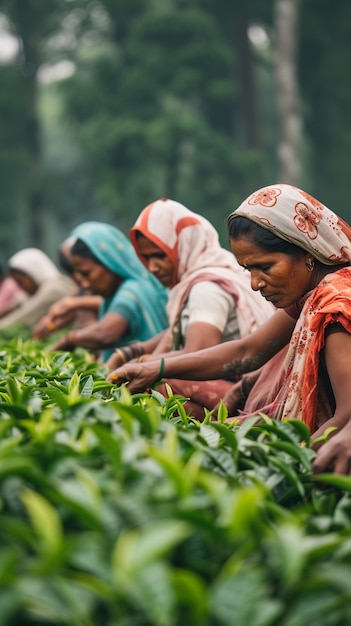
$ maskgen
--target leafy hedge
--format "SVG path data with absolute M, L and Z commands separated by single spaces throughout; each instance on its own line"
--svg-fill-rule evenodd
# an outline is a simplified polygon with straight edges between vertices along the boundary
M 325 474 L 317 482 L 310 473 L 314 452 L 309 448 L 309 432 L 302 423 L 249 420 L 240 426 L 225 422 L 225 413 L 219 423 L 199 423 L 186 416 L 183 397 L 171 396 L 166 402 L 158 393 L 130 395 L 125 387 L 117 388 L 107 382 L 105 368 L 90 360 L 83 350 L 71 354 L 49 353 L 41 343 L 9 339 L 0 356 L 0 626 L 54 625 L 62 626 L 339 626 L 351 623 L 350 559 L 351 555 L 351 478 Z

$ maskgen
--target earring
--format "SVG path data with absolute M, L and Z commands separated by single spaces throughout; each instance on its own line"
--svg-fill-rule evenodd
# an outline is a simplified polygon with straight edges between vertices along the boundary
M 306 265 L 309 272 L 312 272 L 314 268 L 315 264 L 315 263 L 314 259 L 309 259 L 311 260 L 306 261 Z

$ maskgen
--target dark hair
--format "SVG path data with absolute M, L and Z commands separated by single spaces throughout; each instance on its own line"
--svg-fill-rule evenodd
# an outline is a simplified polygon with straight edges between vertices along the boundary
M 103 265 L 99 259 L 91 252 L 89 248 L 83 241 L 78 238 L 73 245 L 71 249 L 71 253 L 74 257 L 74 255 L 87 259 L 91 260 L 96 263 L 100 265 Z
M 302 248 L 279 237 L 267 229 L 247 218 L 242 216 L 228 218 L 227 223 L 229 237 L 235 240 L 244 239 L 248 240 L 258 247 L 268 252 L 281 252 L 293 257 L 299 257 L 303 252 Z
M 68 258 L 64 252 L 60 249 L 58 251 L 58 263 L 62 270 L 63 269 L 68 275 L 72 275 L 74 270 L 73 265 Z

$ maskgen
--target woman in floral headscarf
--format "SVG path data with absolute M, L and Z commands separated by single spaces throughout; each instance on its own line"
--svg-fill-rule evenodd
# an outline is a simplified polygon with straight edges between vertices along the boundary
M 303 191 L 287 184 L 277 184 L 262 189 L 248 197 L 228 219 L 228 225 L 231 247 L 240 265 L 249 271 L 251 278 L 251 287 L 278 309 L 270 319 L 255 332 L 241 339 L 179 358 L 166 358 L 163 363 L 155 362 L 125 366 L 116 371 L 112 379 L 119 383 L 127 380 L 132 391 L 158 380 L 160 371 L 167 377 L 211 379 L 222 377 L 230 380 L 262 366 L 287 345 L 288 349 L 278 392 L 273 399 L 268 389 L 265 405 L 266 412 L 273 418 L 295 418 L 303 420 L 317 436 L 329 426 L 342 427 L 351 417 L 351 370 L 350 365 L 351 343 L 351 227 L 320 202 Z
M 143 349 L 150 354 L 150 359 L 175 351 L 179 354 L 191 352 L 246 335 L 260 326 L 274 311 L 274 307 L 251 290 L 250 281 L 238 264 L 234 256 L 220 245 L 217 232 L 210 222 L 200 215 L 191 211 L 180 203 L 166 198 L 162 198 L 147 206 L 142 212 L 130 232 L 131 241 L 140 260 L 155 277 L 170 290 L 167 308 L 169 327 L 165 334 L 143 344 Z M 193 414 L 204 417 L 203 406 L 211 407 L 232 385 L 228 381 L 220 380 L 204 383 L 197 381 L 168 381 L 174 392 L 191 397 Z M 122 348 L 119 355 L 113 355 L 107 364 L 112 369 L 135 356 L 130 350 Z

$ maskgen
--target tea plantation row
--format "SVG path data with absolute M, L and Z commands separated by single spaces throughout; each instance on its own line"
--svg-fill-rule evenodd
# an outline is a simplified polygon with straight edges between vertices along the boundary
M 2 343 L 0 360 L 0 626 L 344 626 L 351 623 L 351 478 L 329 475 L 313 478 L 310 465 L 315 453 L 310 449 L 308 428 L 296 420 L 282 423 L 257 418 L 239 426 L 226 422 L 224 409 L 219 423 L 199 423 L 186 416 L 183 397 L 170 396 L 166 401 L 156 393 L 131 396 L 125 387 L 117 388 L 107 382 L 105 368 L 90 360 L 83 350 L 70 354 L 50 353 L 40 343 L 10 339 Z

